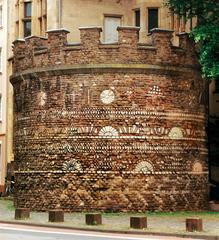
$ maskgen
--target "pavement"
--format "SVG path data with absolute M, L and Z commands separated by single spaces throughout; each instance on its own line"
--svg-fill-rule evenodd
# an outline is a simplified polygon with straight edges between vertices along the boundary
M 15 211 L 12 199 L 0 198 L 0 223 L 22 224 L 27 225 L 48 227 L 52 228 L 73 229 L 78 230 L 93 231 L 117 233 L 147 235 L 169 236 L 173 236 L 187 238 L 217 240 L 219 240 L 219 212 L 189 212 L 167 213 L 153 213 L 149 212 L 144 214 L 142 213 L 102 213 L 102 225 L 91 226 L 85 225 L 85 213 L 65 213 L 65 221 L 62 223 L 54 223 L 48 222 L 48 212 L 31 212 L 30 218 L 25 220 L 15 220 L 14 217 Z M 203 232 L 186 232 L 185 227 L 185 219 L 190 217 L 198 217 L 203 219 Z M 147 216 L 148 227 L 142 230 L 130 229 L 130 216 Z
M 126 234 L 105 233 L 90 231 L 82 231 L 69 229 L 57 228 L 59 229 L 53 228 L 40 227 L 32 226 L 28 226 L 12 224 L 4 224 L 0 223 L 0 239 L 9 240 L 73 240 L 71 239 L 78 240 L 134 240 L 191 240 L 191 238 L 184 238 L 165 236 L 167 237 L 161 236 L 142 235 Z

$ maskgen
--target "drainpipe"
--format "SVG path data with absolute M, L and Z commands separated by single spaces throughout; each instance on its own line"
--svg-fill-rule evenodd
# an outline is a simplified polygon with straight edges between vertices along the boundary
M 62 28 L 62 0 L 57 0 L 57 28 Z

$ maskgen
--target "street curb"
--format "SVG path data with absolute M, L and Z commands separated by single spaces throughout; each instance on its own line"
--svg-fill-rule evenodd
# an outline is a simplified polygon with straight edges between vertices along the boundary
M 219 240 L 219 236 L 211 235 L 213 236 L 205 235 L 201 235 L 185 234 L 171 233 L 151 232 L 144 232 L 134 231 L 112 230 L 100 229 L 96 229 L 80 228 L 76 227 L 62 226 L 45 224 L 41 224 L 31 223 L 7 221 L 0 220 L 0 223 L 7 224 L 23 225 L 28 226 L 42 227 L 51 228 L 73 230 L 85 231 L 90 232 L 113 233 L 116 234 L 139 235 L 150 235 L 155 236 L 153 235 L 160 236 L 168 236 L 173 237 L 190 238 L 195 239 L 212 240 Z

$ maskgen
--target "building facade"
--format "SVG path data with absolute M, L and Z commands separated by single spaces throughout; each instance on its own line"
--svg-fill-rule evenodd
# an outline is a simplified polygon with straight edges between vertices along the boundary
M 7 165 L 6 156 L 7 152 L 6 145 L 6 139 L 7 135 L 6 133 L 7 123 L 6 118 L 7 120 L 7 80 L 8 82 L 7 75 L 7 6 L 7 1 L 3 0 L 1 0 L 0 3 L 0 192 L 4 191 L 5 178 L 7 170 Z
M 150 29 L 157 27 L 168 29 L 173 29 L 177 32 L 182 32 L 191 28 L 195 23 L 195 21 L 185 24 L 183 20 L 178 19 L 177 16 L 173 16 L 165 6 L 163 0 L 152 0 L 148 1 L 144 0 L 115 0 L 111 1 L 103 0 L 82 0 L 84 1 L 78 0 L 73 1 L 69 0 L 15 0 L 11 7 L 14 8 L 15 19 L 14 24 L 15 30 L 14 35 L 14 39 L 23 38 L 31 35 L 44 36 L 46 35 L 46 30 L 61 28 L 67 28 L 70 32 L 68 37 L 70 41 L 79 41 L 80 35 L 78 29 L 81 26 L 99 26 L 103 27 L 103 33 L 100 39 L 105 42 L 110 42 L 117 41 L 118 35 L 116 29 L 119 26 L 136 26 L 141 27 L 139 35 L 140 35 L 140 41 L 146 39 Z

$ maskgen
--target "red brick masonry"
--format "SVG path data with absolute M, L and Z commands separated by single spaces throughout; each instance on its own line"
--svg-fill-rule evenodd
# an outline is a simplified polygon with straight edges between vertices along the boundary
M 75 44 L 67 43 L 67 30 L 54 30 L 48 32 L 48 39 L 33 37 L 14 41 L 14 54 L 13 75 L 11 79 L 14 89 L 14 142 L 15 164 L 15 207 L 27 207 L 34 210 L 61 209 L 68 211 L 116 210 L 123 211 L 132 211 L 163 210 L 167 211 L 184 210 L 201 210 L 207 207 L 208 190 L 207 192 L 208 173 L 205 124 L 206 120 L 204 107 L 200 102 L 203 91 L 203 81 L 200 75 L 198 62 L 193 45 L 185 34 L 179 34 L 179 46 L 171 46 L 172 31 L 157 29 L 152 30 L 151 45 L 138 43 L 138 28 L 126 27 L 119 27 L 119 42 L 114 44 L 105 44 L 99 43 L 101 28 L 81 28 L 81 43 Z

